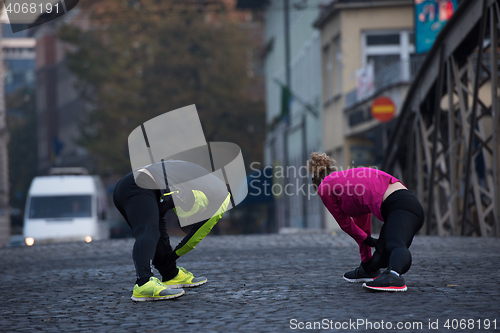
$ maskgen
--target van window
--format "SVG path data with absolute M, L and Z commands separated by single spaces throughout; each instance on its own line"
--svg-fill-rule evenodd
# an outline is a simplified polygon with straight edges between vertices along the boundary
M 76 196 L 36 196 L 31 198 L 29 212 L 29 218 L 64 218 L 87 217 L 91 217 L 91 195 L 78 195 Z

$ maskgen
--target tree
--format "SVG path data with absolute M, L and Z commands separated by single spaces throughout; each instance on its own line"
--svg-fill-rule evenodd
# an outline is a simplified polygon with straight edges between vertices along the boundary
M 36 123 L 35 93 L 33 89 L 27 88 L 22 88 L 7 96 L 6 100 L 7 118 L 7 125 L 10 133 L 9 148 L 10 205 L 13 209 L 12 216 L 13 235 L 22 231 L 23 216 L 21 213 L 24 209 L 27 193 L 32 180 L 36 176 L 37 168 L 37 146 Z
M 246 32 L 230 20 L 222 5 L 218 7 L 219 11 L 211 13 L 215 19 L 206 23 L 207 12 L 201 6 L 199 11 L 175 1 L 153 1 L 129 2 L 111 0 L 85 8 L 92 23 L 92 28 L 85 30 L 75 26 L 64 26 L 60 31 L 60 38 L 71 46 L 67 59 L 68 68 L 78 77 L 78 91 L 92 105 L 81 127 L 82 134 L 80 143 L 98 158 L 100 173 L 123 174 L 131 170 L 128 158 L 127 137 L 131 131 L 145 121 L 164 113 L 191 104 L 196 104 L 207 141 L 225 141 L 237 143 L 242 149 L 246 163 L 261 160 L 265 118 L 263 101 L 251 97 L 245 89 L 254 82 L 247 75 L 249 43 Z

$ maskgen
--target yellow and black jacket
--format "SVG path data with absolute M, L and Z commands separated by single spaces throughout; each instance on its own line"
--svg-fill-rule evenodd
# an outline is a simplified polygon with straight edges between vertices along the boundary
M 174 160 L 156 162 L 134 171 L 134 176 L 139 187 L 160 191 L 159 200 L 159 206 L 161 214 L 165 213 L 169 209 L 173 209 L 178 216 L 181 227 L 192 226 L 191 237 L 177 247 L 175 251 L 178 256 L 185 254 L 193 249 L 211 230 L 226 211 L 230 204 L 230 195 L 224 182 L 212 173 L 200 166 L 190 162 Z

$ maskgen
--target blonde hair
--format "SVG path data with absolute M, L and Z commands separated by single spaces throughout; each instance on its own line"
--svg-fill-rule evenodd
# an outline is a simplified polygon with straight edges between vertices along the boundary
M 320 185 L 324 178 L 336 170 L 335 166 L 336 162 L 333 158 L 329 156 L 324 153 L 321 154 L 317 152 L 310 153 L 310 160 L 307 161 L 308 172 L 312 175 L 312 183 L 317 186 Z

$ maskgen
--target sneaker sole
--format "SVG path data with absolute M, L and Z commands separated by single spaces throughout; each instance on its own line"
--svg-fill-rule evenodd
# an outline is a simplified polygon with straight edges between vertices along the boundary
M 185 294 L 185 291 L 182 291 L 182 292 L 178 294 L 165 296 L 151 297 L 136 297 L 132 296 L 131 299 L 132 300 L 137 302 L 146 301 L 156 301 L 170 299 L 177 298 Z
M 343 278 L 347 281 L 351 283 L 357 283 L 366 282 L 370 282 L 374 280 L 374 278 L 366 278 L 354 279 L 350 279 L 344 276 Z
M 188 284 L 184 284 L 168 285 L 164 284 L 170 288 L 186 288 L 199 286 L 208 282 L 207 278 L 206 280 L 200 282 Z
M 375 287 L 366 285 L 366 283 L 365 282 L 362 286 L 365 290 L 372 291 L 379 291 L 396 292 L 400 291 L 401 292 L 407 291 L 407 287 L 406 285 L 402 287 Z

